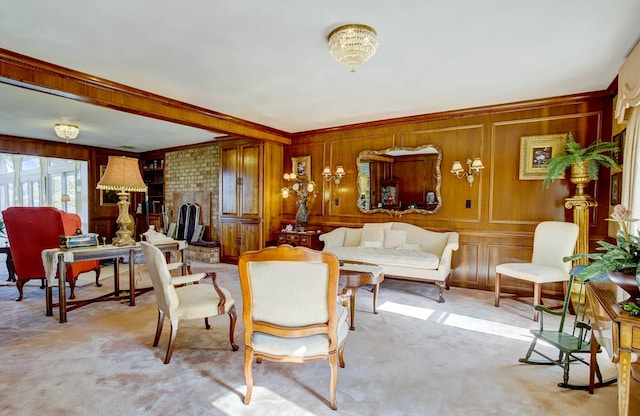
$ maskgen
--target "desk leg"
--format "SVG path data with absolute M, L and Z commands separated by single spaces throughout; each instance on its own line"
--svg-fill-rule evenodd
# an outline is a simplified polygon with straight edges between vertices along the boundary
M 119 296 L 120 290 L 119 283 L 119 265 L 120 259 L 118 258 L 114 258 L 114 294 L 115 296 Z
M 618 367 L 619 365 L 618 388 L 618 412 L 620 416 L 627 416 L 628 414 L 629 401 L 631 361 L 631 352 L 620 350 Z
M 129 296 L 129 306 L 135 306 L 135 250 L 132 248 L 129 253 L 129 287 L 130 291 Z
M 58 261 L 59 299 L 59 323 L 63 323 L 67 322 L 66 290 L 66 265 L 64 259 L 64 254 L 61 252 L 58 256 Z
M 45 290 L 46 314 L 46 316 L 53 316 L 53 300 L 52 288 L 49 282 L 47 280 Z

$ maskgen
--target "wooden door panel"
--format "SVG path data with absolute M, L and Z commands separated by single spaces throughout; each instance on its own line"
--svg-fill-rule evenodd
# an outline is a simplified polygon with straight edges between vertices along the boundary
M 238 163 L 238 150 L 235 146 L 231 148 L 221 148 L 221 167 L 220 171 L 221 177 L 221 182 L 220 205 L 222 215 L 237 215 L 239 211 L 238 206 L 237 183 L 237 179 L 239 178 Z

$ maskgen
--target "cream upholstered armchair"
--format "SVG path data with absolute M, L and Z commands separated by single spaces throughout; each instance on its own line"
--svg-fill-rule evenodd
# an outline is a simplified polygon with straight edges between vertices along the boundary
M 336 391 L 338 359 L 344 368 L 344 346 L 348 330 L 348 311 L 338 296 L 339 261 L 333 254 L 311 250 L 306 248 L 283 245 L 276 247 L 269 247 L 259 251 L 246 252 L 241 255 L 238 265 L 243 301 L 243 321 L 245 329 L 245 350 L 244 369 L 247 387 L 244 403 L 250 404 L 253 384 L 252 362 L 255 357 L 258 364 L 263 358 L 272 361 L 301 363 L 315 360 L 328 359 L 331 371 L 330 385 L 331 409 L 337 409 Z
M 157 346 L 161 335 L 165 316 L 169 318 L 171 329 L 167 351 L 164 363 L 169 364 L 174 349 L 179 320 L 184 319 L 205 319 L 205 328 L 210 329 L 208 318 L 227 313 L 230 318 L 229 336 L 232 350 L 236 351 L 238 347 L 234 342 L 234 333 L 236 321 L 236 311 L 234 301 L 228 290 L 217 286 L 215 273 L 196 273 L 184 276 L 172 277 L 164 255 L 160 250 L 152 244 L 144 241 L 140 243 L 148 268 L 158 306 L 158 321 L 153 346 Z M 212 278 L 213 287 L 207 284 L 188 284 L 197 283 L 206 276 Z
M 501 296 L 501 287 L 502 275 L 534 283 L 533 305 L 542 305 L 542 283 L 563 282 L 563 288 L 566 295 L 568 281 L 570 276 L 571 262 L 564 262 L 562 258 L 573 254 L 579 233 L 579 226 L 574 223 L 551 221 L 538 223 L 534 232 L 533 253 L 531 262 L 507 263 L 496 266 L 495 291 L 495 307 L 499 306 Z M 534 308 L 533 320 L 538 321 L 539 312 Z

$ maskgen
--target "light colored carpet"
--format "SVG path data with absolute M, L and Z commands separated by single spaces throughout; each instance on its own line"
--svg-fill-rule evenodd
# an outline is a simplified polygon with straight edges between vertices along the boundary
M 0 287 L 0 357 L 2 364 L 0 415 L 177 415 L 517 415 L 579 415 L 604 416 L 617 414 L 617 385 L 599 389 L 593 394 L 556 387 L 562 376 L 560 367 L 530 366 L 518 363 L 529 345 L 528 329 L 538 325 L 531 321 L 531 307 L 506 299 L 498 309 L 493 306 L 493 293 L 452 287 L 446 294 L 446 303 L 438 305 L 436 286 L 389 280 L 381 285 L 378 316 L 371 313 L 372 292 L 360 290 L 357 296 L 356 330 L 349 333 L 345 351 L 346 368 L 339 370 L 337 413 L 328 408 L 329 368 L 325 360 L 304 365 L 264 362 L 254 365 L 254 391 L 251 405 L 241 403 L 245 391 L 240 293 L 236 266 L 223 264 L 194 264 L 194 271 L 217 270 L 220 284 L 230 290 L 236 301 L 239 319 L 235 334 L 240 350 L 232 353 L 228 341 L 228 317 L 214 318 L 212 330 L 206 331 L 201 320 L 182 323 L 171 363 L 164 366 L 168 323 L 158 348 L 151 347 L 157 314 L 153 291 L 138 297 L 135 308 L 119 302 L 99 302 L 68 313 L 68 324 L 58 324 L 56 317 L 44 317 L 44 292 L 36 287 L 25 288 L 25 300 L 15 303 L 15 287 Z M 95 295 L 111 288 L 109 280 L 100 289 L 89 285 L 78 290 L 77 296 Z M 572 378 L 587 380 L 587 367 L 576 363 L 571 370 Z M 605 352 L 598 358 L 606 376 L 616 373 Z M 637 382 L 633 382 L 631 414 L 640 414 Z M 146 285 L 146 277 L 140 272 L 138 286 Z

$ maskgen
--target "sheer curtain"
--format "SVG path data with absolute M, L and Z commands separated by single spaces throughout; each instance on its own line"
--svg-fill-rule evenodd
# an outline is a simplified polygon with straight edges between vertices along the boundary
M 623 205 L 632 211 L 632 218 L 640 218 L 640 159 L 639 155 L 640 147 L 640 43 L 638 43 L 620 69 L 618 76 L 618 98 L 615 116 L 619 124 L 627 122 L 625 142 L 623 152 L 624 168 L 623 166 L 621 200 Z M 637 229 L 639 223 L 633 223 L 632 228 Z

